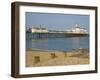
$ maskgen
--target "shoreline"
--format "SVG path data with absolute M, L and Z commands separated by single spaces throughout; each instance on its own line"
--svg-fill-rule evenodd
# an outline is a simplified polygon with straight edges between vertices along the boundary
M 68 52 L 81 50 L 87 50 L 89 53 L 88 49 L 84 48 L 80 48 L 68 50 L 64 51 L 66 50 L 52 50 L 44 49 L 40 49 L 34 48 L 36 49 L 32 49 L 28 48 L 30 49 L 26 49 L 26 51 L 30 51 L 28 50 L 33 51 L 40 51 L 51 52 L 51 51 L 56 52 Z
M 69 51 L 65 51 L 51 50 L 43 50 L 37 49 L 31 50 L 33 49 L 27 49 L 26 52 L 26 67 L 32 67 L 47 66 L 53 66 L 68 65 L 72 65 L 85 64 L 89 64 L 89 53 L 87 49 L 80 48 L 78 49 L 74 49 Z

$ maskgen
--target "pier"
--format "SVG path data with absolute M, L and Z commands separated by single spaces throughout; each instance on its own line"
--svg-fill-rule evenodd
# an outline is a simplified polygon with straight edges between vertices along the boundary
M 29 33 L 29 32 L 25 35 L 27 36 L 26 39 L 32 39 L 33 37 L 33 39 L 46 38 L 59 38 L 72 37 L 84 37 L 89 35 L 87 34 L 82 34 L 68 33 Z
M 68 30 L 68 29 L 64 31 L 50 30 L 47 29 L 40 26 L 41 27 L 33 27 L 26 30 L 26 39 L 31 39 L 32 38 L 36 39 L 41 38 L 59 38 L 72 37 L 79 37 L 88 36 L 89 35 L 86 29 L 80 27 L 80 26 L 76 24 L 74 27 Z

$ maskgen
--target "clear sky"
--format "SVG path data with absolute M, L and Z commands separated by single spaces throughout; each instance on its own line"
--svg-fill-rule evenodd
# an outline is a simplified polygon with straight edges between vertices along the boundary
M 90 20 L 89 22 L 90 16 L 88 15 L 81 15 L 69 14 L 65 14 L 51 13 L 40 13 L 26 12 L 25 17 L 26 15 L 26 21 L 25 19 L 26 23 L 26 27 L 39 26 L 39 25 L 43 26 L 48 29 L 51 30 L 64 30 L 69 29 L 73 27 L 73 25 L 78 24 L 79 24 L 89 31 L 89 27 L 90 25 L 89 24 Z

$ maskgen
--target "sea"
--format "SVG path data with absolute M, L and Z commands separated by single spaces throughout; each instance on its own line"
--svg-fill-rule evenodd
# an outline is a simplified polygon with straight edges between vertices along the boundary
M 29 39 L 31 38 L 28 39 L 27 37 L 26 42 L 26 49 L 31 49 L 35 50 L 33 49 L 47 50 L 52 50 L 65 51 L 69 51 L 75 49 L 84 48 L 88 50 L 89 52 L 89 36 L 85 36 L 81 37 L 71 37 L 57 38 L 47 38 L 33 39 L 35 38 L 31 39 L 33 38 Z

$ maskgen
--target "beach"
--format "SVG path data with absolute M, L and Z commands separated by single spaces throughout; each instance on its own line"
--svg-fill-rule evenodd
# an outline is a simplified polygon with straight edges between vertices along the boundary
M 85 64 L 89 64 L 89 51 L 86 49 L 81 48 L 77 49 L 73 49 L 69 51 L 64 51 L 50 50 L 41 50 L 35 49 L 36 50 L 27 49 L 26 52 L 26 57 L 25 55 L 26 59 L 26 63 L 25 61 L 26 64 L 26 67 L 32 67 L 47 66 L 56 66 L 71 65 L 78 65 Z

